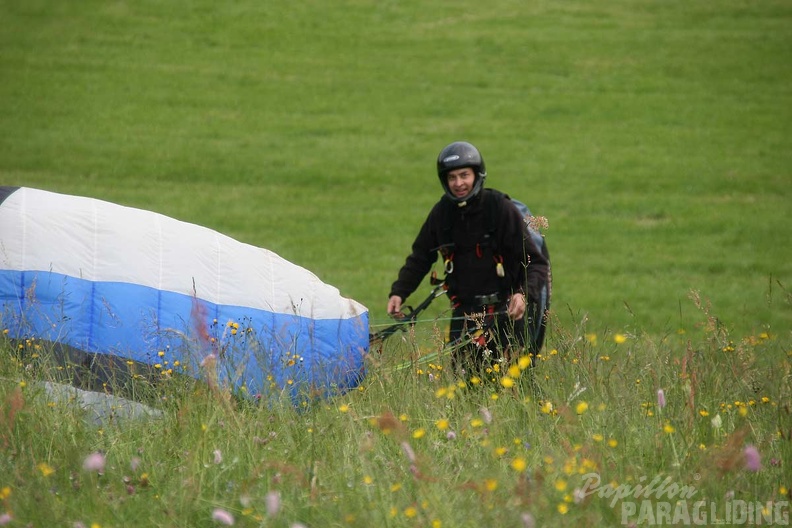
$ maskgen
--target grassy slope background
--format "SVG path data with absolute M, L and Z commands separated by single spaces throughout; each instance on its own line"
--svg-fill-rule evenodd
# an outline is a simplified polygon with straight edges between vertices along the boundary
M 478 144 L 489 166 L 489 184 L 522 199 L 551 222 L 547 234 L 553 257 L 557 314 L 578 321 L 586 314 L 601 326 L 660 332 L 684 327 L 690 320 L 689 290 L 700 289 L 727 323 L 740 330 L 789 330 L 792 314 L 782 301 L 792 280 L 792 252 L 789 248 L 791 127 L 790 7 L 784 2 L 531 2 L 499 1 L 487 6 L 474 2 L 240 2 L 221 6 L 211 2 L 3 2 L 0 7 L 5 26 L 0 38 L 0 172 L 3 183 L 85 195 L 152 210 L 210 227 L 246 242 L 271 249 L 314 272 L 371 309 L 373 321 L 384 321 L 384 298 L 422 220 L 440 193 L 433 166 L 436 153 L 448 142 L 463 138 Z
M 554 264 L 555 325 L 537 371 L 541 395 L 523 384 L 464 388 L 438 367 L 392 368 L 420 351 L 414 341 L 391 338 L 382 357 L 375 354 L 364 388 L 306 409 L 240 406 L 200 385 L 166 381 L 154 394 L 165 415 L 161 420 L 88 426 L 74 405 L 43 402 L 35 381 L 52 373 L 37 342 L 26 342 L 16 354 L 0 337 L 0 520 L 11 526 L 130 526 L 211 526 L 214 507 L 230 511 L 239 526 L 483 526 L 606 526 L 624 522 L 617 503 L 595 495 L 579 498 L 587 471 L 616 487 L 667 476 L 723 510 L 726 500 L 779 501 L 790 498 L 790 353 L 792 254 L 789 246 L 792 122 L 792 8 L 788 2 L 579 1 L 335 2 L 66 2 L 0 0 L 0 183 L 85 195 L 164 213 L 278 252 L 371 308 L 374 323 L 384 322 L 384 298 L 422 220 L 440 193 L 433 162 L 441 146 L 460 137 L 477 143 L 488 161 L 491 185 L 525 200 L 551 223 L 547 233 Z M 104 474 L 82 467 L 87 454 L 106 454 Z M 761 452 L 761 471 L 745 471 L 747 444 Z M 713 303 L 711 313 L 687 299 L 691 288 Z M 273 493 L 282 499 L 279 517 L 268 506 Z M 610 332 L 630 335 L 623 343 L 602 338 Z M 726 335 L 715 316 L 735 331 Z M 662 387 L 667 407 L 655 396 Z

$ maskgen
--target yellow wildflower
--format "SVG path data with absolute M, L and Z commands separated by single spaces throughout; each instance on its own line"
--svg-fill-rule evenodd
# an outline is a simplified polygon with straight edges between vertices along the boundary
M 55 469 L 53 468 L 48 464 L 44 462 L 42 462 L 37 465 L 37 469 L 41 472 L 44 477 L 48 477 L 54 473 L 55 473 Z

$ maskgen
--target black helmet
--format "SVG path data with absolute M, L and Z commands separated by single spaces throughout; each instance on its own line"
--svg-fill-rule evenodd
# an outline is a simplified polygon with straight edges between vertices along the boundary
M 439 179 L 447 197 L 461 207 L 466 205 L 467 201 L 478 195 L 483 185 L 487 175 L 484 160 L 477 148 L 468 142 L 454 142 L 443 148 L 438 157 L 437 164 L 437 170 Z M 473 169 L 476 175 L 473 189 L 467 196 L 459 198 L 453 195 L 448 186 L 447 177 L 448 172 L 465 167 L 469 167 Z

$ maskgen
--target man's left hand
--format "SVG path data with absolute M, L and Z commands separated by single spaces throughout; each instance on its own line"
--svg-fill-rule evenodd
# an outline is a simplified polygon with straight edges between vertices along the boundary
M 511 320 L 520 320 L 524 316 L 526 309 L 526 299 L 523 293 L 516 293 L 510 297 L 507 311 L 508 315 Z

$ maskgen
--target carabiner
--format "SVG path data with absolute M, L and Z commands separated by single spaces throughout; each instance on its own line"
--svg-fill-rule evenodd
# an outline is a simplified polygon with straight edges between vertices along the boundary
M 444 270 L 446 274 L 450 274 L 454 272 L 453 254 L 452 254 L 444 259 Z

